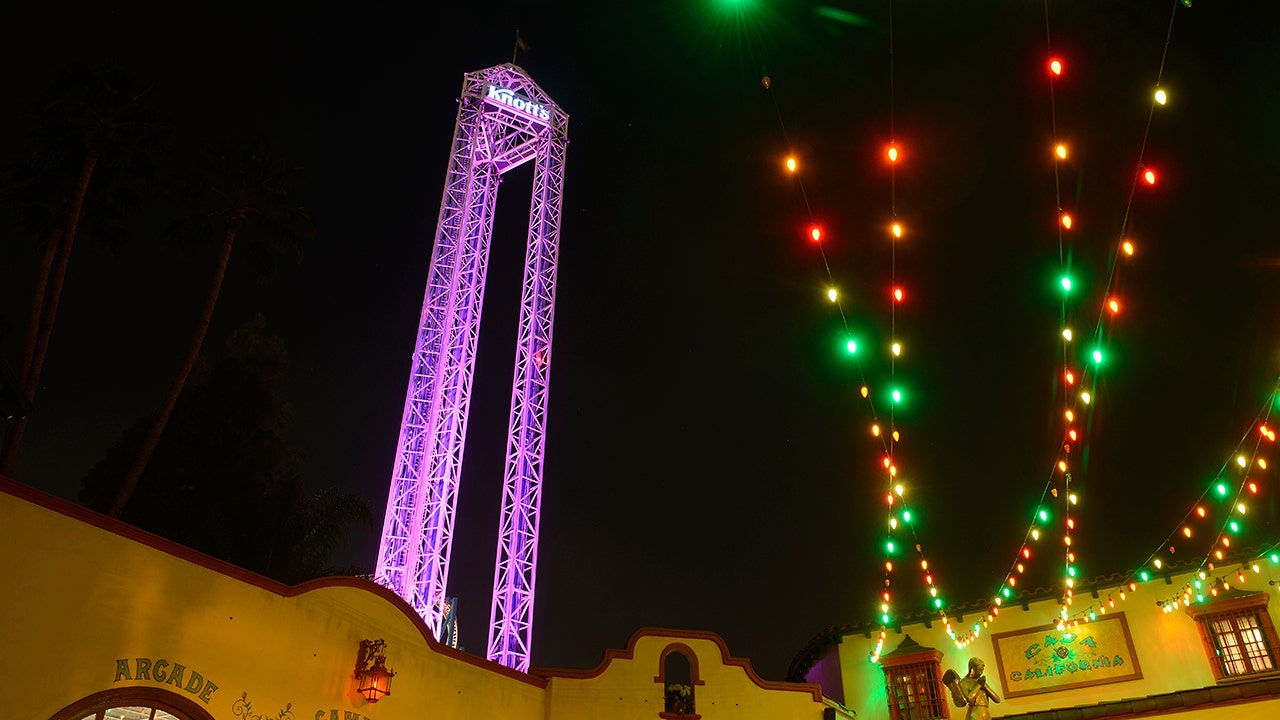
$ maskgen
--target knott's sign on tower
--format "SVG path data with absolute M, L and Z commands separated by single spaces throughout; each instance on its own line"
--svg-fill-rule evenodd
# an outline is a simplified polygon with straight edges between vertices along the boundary
M 543 477 L 557 264 L 563 196 L 568 116 L 519 66 L 504 64 L 464 75 L 414 352 L 409 360 L 407 390 L 374 579 L 410 604 L 441 643 L 456 637 L 448 577 L 486 275 L 501 175 L 529 162 L 534 167 L 513 376 L 488 645 L 487 659 L 520 672 L 528 672 L 532 636 L 541 487 Z
M 486 100 L 521 111 L 541 120 L 550 120 L 551 112 L 546 106 L 536 103 L 518 94 L 512 89 L 489 84 Z

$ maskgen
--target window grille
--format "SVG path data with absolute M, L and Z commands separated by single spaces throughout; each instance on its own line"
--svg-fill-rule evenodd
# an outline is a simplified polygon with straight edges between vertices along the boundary
M 929 720 L 948 717 L 939 677 L 939 662 L 926 662 L 885 668 L 888 684 L 891 720 Z
M 1280 664 L 1277 657 L 1277 649 L 1280 645 L 1267 606 L 1269 598 L 1266 592 L 1188 608 L 1188 613 L 1197 623 L 1216 679 L 1222 680 L 1276 671 Z

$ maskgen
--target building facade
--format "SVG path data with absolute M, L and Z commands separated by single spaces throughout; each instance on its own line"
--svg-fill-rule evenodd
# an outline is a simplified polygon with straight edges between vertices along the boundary
M 833 720 L 854 715 L 823 695 L 816 684 L 767 682 L 758 677 L 747 660 L 732 657 L 721 638 L 709 632 L 647 628 L 636 631 L 624 649 L 608 650 L 598 667 L 584 670 L 536 668 L 525 674 L 436 643 L 424 623 L 402 599 L 377 584 L 356 578 L 333 578 L 287 587 L 15 482 L 0 477 L 0 515 L 7 525 L 0 554 L 7 583 L 0 605 L 6 651 L 0 654 L 0 690 L 15 717 L 33 720 L 422 720 L 552 720 L 690 718 Z M 389 681 L 389 695 L 361 686 Z
M 1072 608 L 1095 608 L 1091 619 L 1059 632 L 1060 604 L 1053 594 L 1038 602 L 1010 603 L 964 649 L 958 648 L 939 619 L 921 617 L 890 630 L 877 661 L 871 659 L 879 637 L 879 626 L 829 628 L 815 636 L 793 663 L 787 678 L 820 684 L 826 695 L 856 710 L 863 720 L 903 720 L 907 718 L 966 718 L 967 706 L 956 705 L 942 677 L 950 670 L 964 677 L 972 657 L 984 661 L 986 679 L 1001 701 L 988 703 L 991 716 L 1043 720 L 1143 717 L 1168 714 L 1191 720 L 1215 718 L 1247 720 L 1280 717 L 1280 646 L 1276 632 L 1280 566 L 1265 558 L 1257 562 L 1236 560 L 1227 574 L 1174 573 L 1132 585 L 1100 584 L 1096 594 L 1088 588 L 1078 591 Z M 951 613 L 954 626 L 968 628 L 987 619 L 985 604 L 968 613 Z

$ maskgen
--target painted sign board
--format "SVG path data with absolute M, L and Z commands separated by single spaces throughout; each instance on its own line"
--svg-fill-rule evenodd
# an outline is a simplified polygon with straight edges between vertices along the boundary
M 1001 685 L 1010 698 L 1141 679 L 1142 674 L 1124 613 L 1113 613 L 1065 632 L 1060 632 L 1052 625 L 991 635 L 995 650 Z

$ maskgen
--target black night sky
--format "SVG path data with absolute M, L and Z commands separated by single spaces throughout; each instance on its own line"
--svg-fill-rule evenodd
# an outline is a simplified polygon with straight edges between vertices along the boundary
M 309 482 L 359 492 L 381 518 L 463 73 L 510 61 L 517 28 L 530 48 L 516 60 L 570 116 L 533 664 L 588 668 L 642 625 L 713 630 L 767 679 L 781 679 L 793 655 L 823 627 L 874 620 L 881 578 L 884 479 L 860 376 L 879 394 L 888 386 L 890 243 L 885 230 L 894 208 L 909 230 L 891 263 L 909 294 L 895 321 L 905 351 L 895 370 L 909 397 L 895 417 L 904 437 L 896 450 L 922 542 L 950 602 L 986 597 L 1002 582 L 1053 466 L 1061 425 L 1058 266 L 1052 124 L 1073 149 L 1060 171 L 1062 204 L 1078 218 L 1066 245 L 1083 300 L 1072 309 L 1080 336 L 1094 325 L 1116 240 L 1125 223 L 1139 250 L 1116 274 L 1123 311 L 1107 329 L 1107 354 L 1078 474 L 1077 547 L 1086 577 L 1134 568 L 1162 543 L 1248 430 L 1280 374 L 1280 258 L 1274 200 L 1280 193 L 1279 7 L 1269 3 L 1090 0 L 1049 6 L 1050 42 L 1069 68 L 1048 100 L 1045 6 L 1039 2 L 893 3 L 891 92 L 888 2 L 758 0 L 734 20 L 710 0 L 645 2 L 459 3 L 446 9 L 372 4 L 74 3 L 8 8 L 0 37 L 0 158 L 19 158 L 30 145 L 28 102 L 65 64 L 117 61 L 149 81 L 174 127 L 161 170 L 178 170 L 204 136 L 262 133 L 312 178 L 299 195 L 320 229 L 301 262 L 264 287 L 233 267 L 204 350 L 222 353 L 227 333 L 260 310 L 288 346 L 295 370 L 287 391 L 298 412 L 292 438 L 307 452 Z M 172 212 L 151 202 L 132 219 L 130 243 L 118 254 L 79 242 L 16 479 L 66 497 L 126 428 L 160 402 L 197 312 L 212 255 L 166 251 L 156 239 Z M 498 204 L 449 591 L 459 597 L 463 647 L 482 654 L 486 637 L 528 197 L 529 167 L 507 176 Z M 0 225 L 0 352 L 13 363 L 21 348 L 37 256 L 29 238 Z M 1172 100 L 1152 118 L 1144 157 L 1162 179 L 1127 202 L 1173 8 L 1177 7 L 1162 77 Z M 843 354 L 843 322 L 827 298 L 824 259 L 804 235 L 811 214 L 825 227 L 825 256 L 862 349 L 858 366 Z M 348 556 L 372 569 L 378 539 L 372 530 L 356 537 Z M 905 153 L 892 190 L 882 151 L 893 134 Z M 899 613 L 922 608 L 917 581 L 904 571 Z M 789 147 L 801 159 L 803 190 L 780 167 Z M 1049 550 L 1038 582 L 1052 583 L 1062 558 Z M 1275 526 L 1257 519 L 1253 542 L 1275 542 Z M 1274 509 L 1277 486 L 1264 477 L 1263 503 Z

